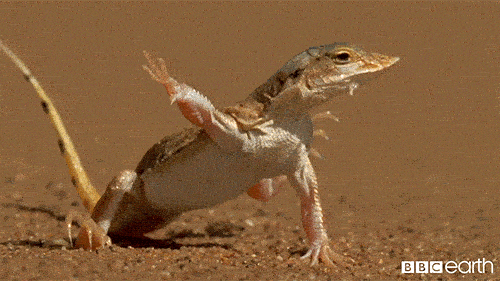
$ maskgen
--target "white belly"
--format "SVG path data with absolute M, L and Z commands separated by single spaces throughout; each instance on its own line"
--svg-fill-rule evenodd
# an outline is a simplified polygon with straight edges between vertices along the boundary
M 287 175 L 296 168 L 300 152 L 305 143 L 309 143 L 312 136 L 312 125 L 310 119 L 306 119 L 302 122 L 297 121 L 277 126 L 271 126 L 265 127 L 265 132 L 253 131 L 248 131 L 248 138 L 235 138 L 237 146 L 231 144 L 226 147 L 209 140 L 206 144 L 189 146 L 184 150 L 175 155 L 165 163 L 145 172 L 141 175 L 144 185 L 145 196 L 154 207 L 167 210 L 180 211 L 209 207 L 237 197 L 264 178 L 271 178 L 281 175 Z M 296 132 L 303 133 L 302 136 Z
M 144 173 L 142 177 L 146 197 L 155 208 L 179 210 L 188 210 L 209 207 L 237 197 L 259 181 L 258 173 L 255 168 L 255 161 L 240 154 L 231 154 L 223 152 L 215 143 L 211 143 L 196 153 L 154 172 L 150 173 Z

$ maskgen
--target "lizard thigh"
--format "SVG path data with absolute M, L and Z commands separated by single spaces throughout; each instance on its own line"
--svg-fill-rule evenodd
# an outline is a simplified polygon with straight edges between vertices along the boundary
M 134 183 L 131 192 L 125 193 L 119 205 L 115 215 L 111 222 L 108 232 L 109 236 L 117 236 L 140 237 L 145 234 L 161 228 L 180 215 L 181 212 L 178 212 L 153 208 L 145 198 L 142 186 L 143 184 L 142 180 L 139 177 Z

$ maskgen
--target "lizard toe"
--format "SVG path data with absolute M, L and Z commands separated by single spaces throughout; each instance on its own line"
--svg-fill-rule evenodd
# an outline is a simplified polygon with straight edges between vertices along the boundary
M 73 244 L 71 232 L 71 228 L 73 221 L 76 221 L 81 227 L 80 231 L 74 245 L 75 248 L 82 248 L 88 250 L 94 250 L 105 247 L 111 245 L 111 239 L 100 226 L 95 223 L 87 213 L 80 213 L 72 209 L 67 216 L 66 221 L 70 243 Z
M 313 245 L 308 251 L 305 255 L 301 256 L 301 259 L 311 258 L 311 267 L 319 263 L 319 261 L 330 267 L 336 265 L 341 266 L 347 268 L 349 267 L 349 263 L 353 263 L 354 260 L 339 254 L 335 252 L 331 249 L 329 245 L 321 244 Z

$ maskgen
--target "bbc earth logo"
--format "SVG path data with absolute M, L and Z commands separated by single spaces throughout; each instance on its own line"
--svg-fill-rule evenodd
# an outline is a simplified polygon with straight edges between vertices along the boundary
M 445 262 L 441 261 L 401 261 L 401 273 L 406 274 L 412 273 L 425 274 L 430 273 L 467 274 L 478 273 L 482 274 L 486 273 L 493 274 L 494 272 L 494 266 L 492 261 L 488 261 L 483 258 L 476 261 L 462 261 L 458 262 L 454 261 L 449 261 Z

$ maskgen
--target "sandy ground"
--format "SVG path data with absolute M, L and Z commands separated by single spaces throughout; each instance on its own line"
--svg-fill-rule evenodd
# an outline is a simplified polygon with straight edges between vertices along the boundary
M 167 60 L 173 76 L 197 88 L 219 106 L 230 105 L 242 99 L 294 55 L 311 46 L 336 42 L 353 42 L 368 50 L 402 57 L 397 66 L 367 82 L 352 96 L 343 97 L 323 107 L 340 117 L 341 122 L 324 122 L 317 125 L 328 133 L 330 140 L 316 139 L 314 146 L 326 159 L 313 159 L 319 179 L 320 191 L 332 247 L 350 261 L 347 267 L 310 266 L 299 257 L 307 251 L 307 242 L 300 223 L 299 204 L 292 188 L 286 188 L 269 203 L 258 202 L 245 195 L 217 207 L 186 213 L 170 225 L 140 241 L 114 240 L 114 246 L 93 253 L 70 248 L 64 218 L 70 209 L 84 210 L 71 184 L 64 161 L 59 154 L 53 129 L 41 110 L 35 92 L 5 56 L 0 56 L 0 257 L 0 279 L 11 280 L 127 280 L 458 280 L 500 280 L 500 249 L 499 135 L 500 47 L 500 7 L 494 3 L 479 2 L 461 3 L 326 2 L 238 3 L 120 3 L 100 4 L 85 2 L 49 3 L 0 3 L 0 38 L 22 57 L 49 92 L 64 119 L 91 178 L 101 194 L 109 180 L 122 169 L 133 169 L 146 150 L 158 140 L 189 125 L 140 66 L 145 63 L 141 50 L 152 50 Z M 494 269 L 473 273 L 401 274 L 401 261 L 479 261 L 491 261 Z

